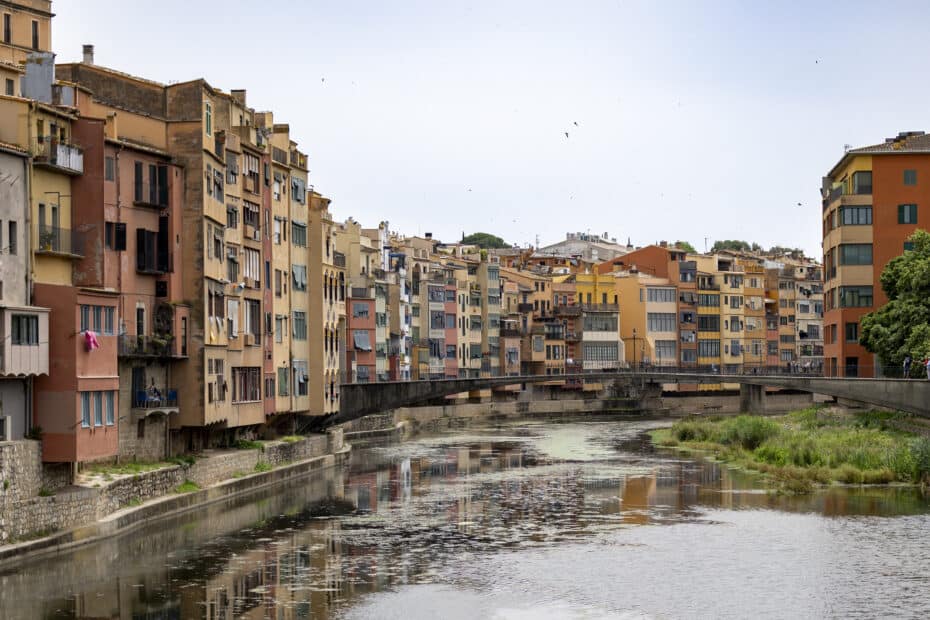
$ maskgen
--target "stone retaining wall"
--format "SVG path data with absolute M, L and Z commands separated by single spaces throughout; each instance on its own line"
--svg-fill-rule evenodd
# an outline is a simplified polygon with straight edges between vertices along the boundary
M 43 485 L 43 481 L 38 442 L 14 442 L 0 446 L 0 475 L 8 475 L 11 482 L 0 503 L 0 544 L 84 525 L 100 519 L 130 504 L 172 494 L 179 485 L 189 480 L 201 487 L 210 487 L 234 477 L 254 473 L 256 464 L 263 460 L 273 467 L 322 456 L 342 449 L 342 430 L 333 430 L 327 435 L 312 436 L 293 442 L 267 442 L 262 449 L 232 451 L 209 455 L 188 466 L 176 465 L 113 480 L 100 487 L 78 487 L 47 497 L 37 496 Z

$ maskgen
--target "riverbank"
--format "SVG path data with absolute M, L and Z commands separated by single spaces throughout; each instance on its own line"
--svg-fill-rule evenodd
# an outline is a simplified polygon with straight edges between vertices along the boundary
M 768 418 L 745 416 L 725 418 L 689 418 L 678 421 L 669 428 L 651 432 L 653 443 L 658 446 L 706 453 L 733 466 L 761 473 L 779 490 L 796 493 L 810 492 L 815 486 L 837 483 L 854 484 L 925 484 L 930 482 L 930 438 L 901 428 L 914 427 L 914 419 L 904 414 L 881 412 L 863 412 L 851 413 L 828 407 L 812 407 L 780 417 Z
M 23 556 L 57 551 L 110 536 L 155 519 L 197 508 L 312 472 L 341 464 L 348 458 L 350 447 L 344 443 L 341 428 L 327 434 L 263 443 L 238 450 L 214 451 L 199 458 L 177 463 L 141 464 L 91 468 L 79 477 L 79 484 L 0 505 L 0 530 L 5 544 L 0 545 L 0 565 Z

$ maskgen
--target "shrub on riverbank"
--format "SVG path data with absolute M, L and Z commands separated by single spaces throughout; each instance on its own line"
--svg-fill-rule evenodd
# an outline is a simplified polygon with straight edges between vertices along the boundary
M 895 482 L 916 483 L 930 479 L 930 440 L 893 429 L 898 414 L 875 412 L 853 415 L 830 415 L 818 408 L 810 408 L 779 418 L 741 416 L 729 418 L 687 419 L 678 421 L 670 428 L 654 433 L 654 441 L 660 445 L 712 451 L 718 458 L 771 476 L 781 487 L 794 492 L 801 492 L 815 483 L 839 482 L 857 484 L 877 484 Z

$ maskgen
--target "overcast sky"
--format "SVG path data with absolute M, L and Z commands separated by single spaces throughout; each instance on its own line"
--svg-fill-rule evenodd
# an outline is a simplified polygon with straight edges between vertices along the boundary
M 253 108 L 274 110 L 276 122 L 290 122 L 293 137 L 310 156 L 311 183 L 331 199 L 337 220 L 352 216 L 368 226 L 387 219 L 394 230 L 455 241 L 463 232 L 488 231 L 520 244 L 557 242 L 568 231 L 592 231 L 643 245 L 660 240 L 688 240 L 698 249 L 729 238 L 799 247 L 820 258 L 820 179 L 842 155 L 844 146 L 878 143 L 902 130 L 928 129 L 927 51 L 920 24 L 926 23 L 930 6 L 920 2 L 845 2 L 839 11 L 831 3 L 683 2 L 417 1 L 162 0 L 157 3 L 56 0 L 53 45 L 60 63 L 80 60 L 82 43 L 94 43 L 97 63 L 166 83 L 203 77 L 222 90 L 246 88 Z

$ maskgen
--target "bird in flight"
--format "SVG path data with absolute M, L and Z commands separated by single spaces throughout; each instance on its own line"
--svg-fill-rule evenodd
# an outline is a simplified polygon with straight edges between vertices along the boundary
M 564 134 L 567 140 L 568 137 L 569 139 L 569 134 L 570 133 L 566 132 Z

